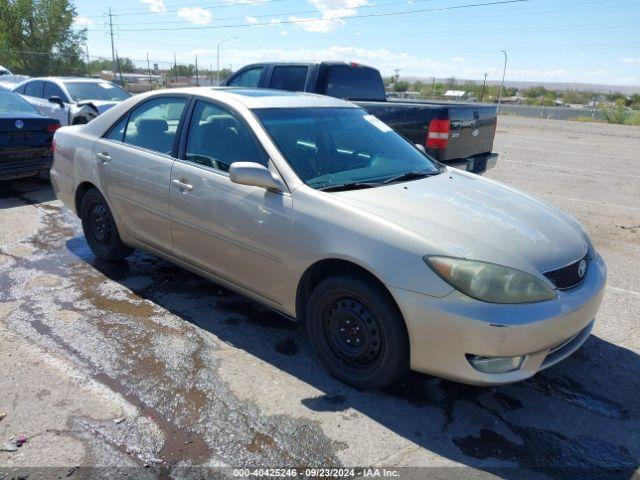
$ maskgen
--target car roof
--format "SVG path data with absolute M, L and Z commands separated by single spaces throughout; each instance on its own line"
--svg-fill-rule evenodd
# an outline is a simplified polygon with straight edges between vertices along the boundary
M 62 83 L 70 81 L 77 82 L 96 83 L 100 83 L 107 82 L 112 83 L 111 81 L 98 78 L 76 77 L 68 76 L 70 77 L 61 76 L 55 77 L 32 77 L 25 80 L 25 82 L 28 81 L 38 80 L 43 81 L 60 82 Z
M 360 108 L 349 102 L 331 97 L 308 93 L 260 88 L 238 87 L 192 87 L 166 90 L 162 92 L 179 92 L 213 99 L 230 100 L 237 102 L 250 109 L 271 108 L 308 108 L 312 107 L 337 108 Z

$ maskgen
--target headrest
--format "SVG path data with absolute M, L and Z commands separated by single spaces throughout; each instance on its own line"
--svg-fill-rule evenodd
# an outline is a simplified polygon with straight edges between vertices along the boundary
M 162 134 L 168 130 L 168 124 L 165 120 L 161 119 L 153 118 L 138 118 L 135 123 L 136 123 L 136 127 L 139 134 Z

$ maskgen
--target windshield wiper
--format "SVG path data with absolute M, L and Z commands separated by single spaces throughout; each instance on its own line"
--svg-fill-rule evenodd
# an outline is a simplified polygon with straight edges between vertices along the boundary
M 422 178 L 430 176 L 438 175 L 441 171 L 408 171 L 396 176 L 391 177 L 380 183 L 384 185 L 398 182 L 405 181 Z
M 319 188 L 316 190 L 323 191 L 341 191 L 363 189 L 376 187 L 380 185 L 379 183 L 355 182 L 350 182 L 350 183 L 331 185 L 324 187 Z

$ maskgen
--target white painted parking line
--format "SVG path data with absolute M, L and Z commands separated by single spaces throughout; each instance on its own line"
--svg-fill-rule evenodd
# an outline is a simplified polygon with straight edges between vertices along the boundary
M 617 287 L 607 286 L 606 288 L 609 290 L 616 291 L 614 292 L 624 293 L 629 295 L 636 296 L 640 297 L 640 292 L 619 288 Z
M 603 206 L 610 207 L 629 209 L 633 210 L 640 211 L 640 207 L 626 206 L 628 205 L 613 204 L 602 202 L 581 199 L 550 194 L 542 194 L 541 196 L 566 200 L 577 202 L 585 203 Z
M 500 162 L 515 163 L 530 166 L 540 167 L 547 168 L 551 168 L 595 174 L 610 175 L 621 176 L 621 173 L 618 171 L 604 171 L 600 170 L 584 169 L 572 167 L 568 167 L 559 165 L 548 164 L 529 162 L 505 159 L 501 159 Z M 635 178 L 640 178 L 640 175 L 632 174 L 624 172 L 623 176 L 626 178 L 630 177 Z

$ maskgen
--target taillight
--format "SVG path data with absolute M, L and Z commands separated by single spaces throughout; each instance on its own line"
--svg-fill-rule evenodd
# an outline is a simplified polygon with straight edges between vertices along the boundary
M 53 133 L 54 132 L 60 128 L 60 124 L 49 124 L 45 129 L 45 131 L 49 133 Z
M 50 148 L 50 152 L 53 154 L 55 151 L 56 144 L 55 139 L 53 139 Z
M 444 149 L 448 146 L 451 124 L 449 119 L 435 119 L 430 122 L 427 135 L 426 144 L 427 148 L 438 149 Z

